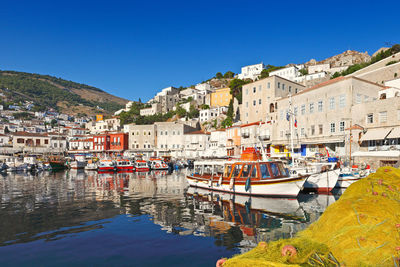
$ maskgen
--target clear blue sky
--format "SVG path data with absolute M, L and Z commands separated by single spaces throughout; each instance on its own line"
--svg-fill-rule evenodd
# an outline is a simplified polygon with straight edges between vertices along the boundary
M 400 1 L 382 1 L 378 3 L 363 1 L 210 1 L 83 1 L 2 1 L 0 5 L 0 69 L 21 71 L 52 75 L 98 87 L 113 94 L 133 100 L 148 100 L 160 89 L 169 86 L 188 86 L 210 78 L 217 72 L 239 72 L 241 66 L 262 62 L 274 65 L 284 65 L 288 63 L 301 63 L 313 58 L 320 60 L 348 49 L 368 51 L 370 55 L 387 42 L 400 43 Z

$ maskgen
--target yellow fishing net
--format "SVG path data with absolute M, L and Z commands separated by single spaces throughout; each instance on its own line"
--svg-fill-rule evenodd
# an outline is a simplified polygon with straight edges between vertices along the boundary
M 338 201 L 327 208 L 320 218 L 307 229 L 298 233 L 293 239 L 278 240 L 267 244 L 262 242 L 255 248 L 250 251 L 227 260 L 222 266 L 340 266 L 393 266 L 400 267 L 399 259 L 400 255 L 400 170 L 392 167 L 382 167 L 375 173 L 352 184 L 345 192 Z M 281 253 L 295 249 L 295 253 Z

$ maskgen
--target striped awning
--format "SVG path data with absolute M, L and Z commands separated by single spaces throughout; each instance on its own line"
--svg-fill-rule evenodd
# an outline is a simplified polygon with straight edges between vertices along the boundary
M 390 139 L 399 138 L 400 138 L 400 127 L 397 127 L 393 128 L 393 129 L 386 138 Z
M 362 136 L 360 140 L 362 141 L 377 140 L 381 140 L 385 139 L 393 128 L 389 127 L 391 128 L 380 128 L 368 129 L 366 133 Z

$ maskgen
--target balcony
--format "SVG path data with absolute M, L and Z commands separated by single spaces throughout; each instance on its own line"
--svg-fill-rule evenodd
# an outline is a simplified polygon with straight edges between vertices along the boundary
M 270 135 L 268 134 L 263 134 L 265 135 L 261 135 L 259 136 L 259 140 L 264 141 L 270 140 Z
M 250 134 L 248 133 L 243 133 L 240 135 L 244 138 L 249 138 L 250 136 Z

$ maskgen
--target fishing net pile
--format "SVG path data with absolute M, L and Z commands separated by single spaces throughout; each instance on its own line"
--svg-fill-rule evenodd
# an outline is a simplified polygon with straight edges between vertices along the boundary
M 256 248 L 244 254 L 236 256 L 224 262 L 222 266 L 341 266 L 400 266 L 400 170 L 390 167 L 382 167 L 375 173 L 352 184 L 340 198 L 337 202 L 328 207 L 321 217 L 307 229 L 299 233 L 292 239 L 284 239 L 268 243 L 260 242 Z

